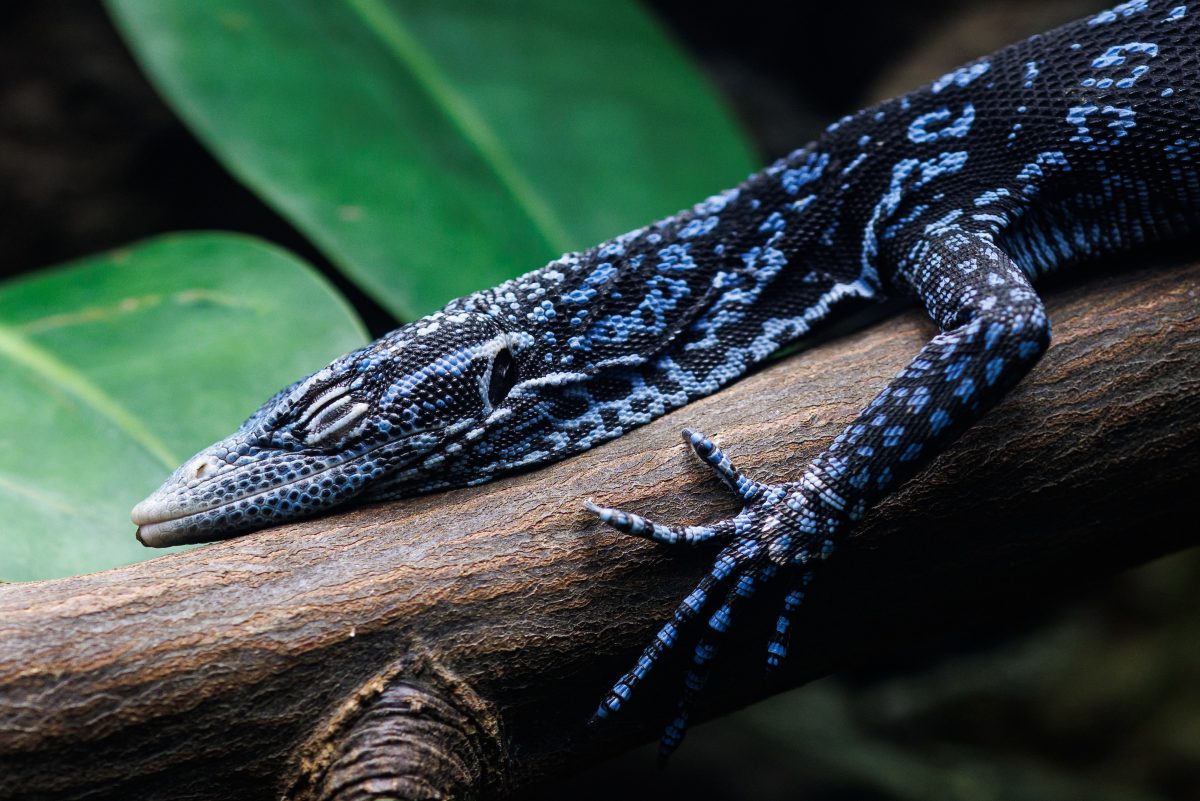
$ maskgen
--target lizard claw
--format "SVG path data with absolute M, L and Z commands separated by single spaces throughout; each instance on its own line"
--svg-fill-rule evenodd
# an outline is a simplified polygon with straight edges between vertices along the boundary
M 744 530 L 749 521 L 742 515 L 711 525 L 696 526 L 661 525 L 641 516 L 614 508 L 601 506 L 589 499 L 584 501 L 585 508 L 598 516 L 601 521 L 622 532 L 669 545 L 682 544 L 692 545 L 714 540 L 721 541 Z M 682 432 L 683 439 L 691 445 L 696 454 L 712 468 L 727 486 L 741 498 L 744 504 L 751 504 L 766 493 L 770 487 L 747 477 L 733 465 L 726 453 L 704 434 L 685 428 Z
M 805 500 L 796 485 L 767 485 L 744 476 L 710 437 L 686 428 L 682 436 L 744 504 L 742 511 L 731 518 L 707 525 L 662 525 L 635 514 L 587 501 L 585 506 L 607 524 L 619 531 L 669 545 L 693 545 L 713 541 L 724 543 L 711 568 L 640 655 L 633 667 L 616 681 L 589 721 L 592 726 L 619 713 L 660 659 L 678 643 L 685 628 L 702 616 L 725 585 L 733 583 L 720 597 L 720 604 L 709 616 L 694 648 L 673 719 L 665 728 L 660 743 L 660 760 L 664 760 L 681 744 L 694 702 L 706 685 L 711 664 L 738 608 L 763 586 L 772 582 L 782 567 L 791 576 L 794 568 L 808 564 L 810 551 L 820 549 L 823 556 L 828 540 L 813 549 L 814 539 L 799 523 Z M 801 604 L 812 570 L 801 575 L 800 586 L 787 593 L 781 613 L 767 647 L 767 668 L 777 668 L 785 658 L 792 617 Z
M 789 643 L 792 620 L 794 615 L 801 605 L 806 595 L 806 589 L 811 580 L 813 575 L 812 571 L 807 571 L 801 575 L 801 587 L 793 589 L 785 596 L 782 610 L 779 614 L 774 632 L 769 640 L 767 648 L 766 665 L 768 672 L 773 672 L 781 668 L 786 657 Z
M 734 532 L 735 526 L 732 521 L 723 521 L 711 526 L 678 526 L 658 524 L 638 515 L 612 508 L 599 506 L 587 499 L 584 503 L 585 508 L 597 515 L 601 521 L 622 532 L 669 545 L 682 544 L 696 544 L 725 537 Z
M 747 504 L 751 503 L 767 489 L 766 485 L 748 478 L 735 467 L 725 452 L 704 434 L 685 427 L 682 431 L 682 438 L 690 444 L 697 455 L 714 469 L 720 478 Z

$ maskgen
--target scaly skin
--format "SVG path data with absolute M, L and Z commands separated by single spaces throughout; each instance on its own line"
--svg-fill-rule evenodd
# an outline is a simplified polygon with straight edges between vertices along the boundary
M 1050 325 L 1032 282 L 1049 272 L 1198 231 L 1200 222 L 1200 4 L 1136 1 L 1020 43 L 948 74 L 931 85 L 834 123 L 818 140 L 692 209 L 461 300 L 346 356 L 274 396 L 233 435 L 194 456 L 132 513 L 142 542 L 155 546 L 214 539 L 328 511 L 337 506 L 471 484 L 578 453 L 716 390 L 853 304 L 906 294 L 924 307 L 941 330 L 825 451 L 788 483 L 764 485 L 742 476 L 708 438 L 690 431 L 684 435 L 741 499 L 745 508 L 733 518 L 704 526 L 662 526 L 618 510 L 589 507 L 621 531 L 669 544 L 720 543 L 714 567 L 599 706 L 597 718 L 611 717 L 694 619 L 706 614 L 677 712 L 661 740 L 664 755 L 680 744 L 693 698 L 739 604 L 769 582 L 789 589 L 766 654 L 776 667 L 786 655 L 790 621 L 815 570 L 867 508 L 918 472 L 1028 372 L 1050 343 Z

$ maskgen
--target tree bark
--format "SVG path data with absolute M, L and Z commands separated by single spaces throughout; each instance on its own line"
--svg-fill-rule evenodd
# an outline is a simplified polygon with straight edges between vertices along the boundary
M 621 536 L 599 525 L 580 505 L 588 497 L 676 523 L 711 519 L 737 509 L 729 494 L 678 439 L 684 424 L 716 436 L 743 470 L 766 481 L 792 478 L 916 352 L 933 328 L 913 311 L 781 360 L 729 389 L 568 462 L 476 488 L 345 512 L 110 571 L 62 580 L 0 587 L 0 798 L 368 799 L 494 796 L 654 736 L 680 680 L 677 664 L 664 664 L 624 717 L 597 734 L 583 725 L 603 693 L 707 567 L 713 550 L 679 551 Z M 1111 274 L 1047 293 L 1056 337 L 1044 361 L 1002 404 L 919 477 L 879 506 L 821 571 L 798 626 L 789 667 L 771 683 L 761 679 L 766 635 L 774 620 L 773 605 L 745 615 L 728 644 L 700 717 L 735 707 L 848 665 L 877 662 L 947 627 L 989 624 L 1106 573 L 1197 542 L 1200 528 L 1172 525 L 1200 473 L 1200 265 Z

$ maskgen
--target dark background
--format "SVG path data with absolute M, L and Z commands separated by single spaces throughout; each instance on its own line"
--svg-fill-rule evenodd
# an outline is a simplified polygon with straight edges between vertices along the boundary
M 536 798 L 664 797 L 774 799 L 1179 799 L 1200 799 L 1200 557 L 1186 552 L 1101 584 L 1082 597 L 1041 607 L 896 654 L 893 663 L 815 683 L 694 731 L 668 770 L 656 770 L 652 750 L 643 749 L 545 789 Z M 168 231 L 215 228 L 247 232 L 276 241 L 319 267 L 350 298 L 375 334 L 395 324 L 384 311 L 351 286 L 290 226 L 231 178 L 174 117 L 139 72 L 98 2 L 65 1 L 9 5 L 0 24 L 0 277 L 8 277 Z M 756 142 L 764 162 L 803 144 L 832 118 L 930 79 L 960 62 L 1106 5 L 1089 0 L 956 2 L 695 2 L 655 0 L 649 4 L 704 68 Z

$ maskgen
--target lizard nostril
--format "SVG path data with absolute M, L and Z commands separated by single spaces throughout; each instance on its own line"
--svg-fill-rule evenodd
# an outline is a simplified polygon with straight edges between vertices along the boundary
M 206 459 L 199 461 L 194 468 L 193 477 L 197 479 L 202 478 L 210 472 L 211 468 L 210 462 Z

